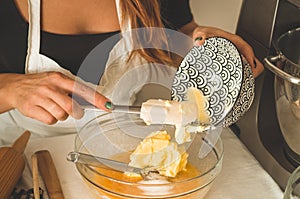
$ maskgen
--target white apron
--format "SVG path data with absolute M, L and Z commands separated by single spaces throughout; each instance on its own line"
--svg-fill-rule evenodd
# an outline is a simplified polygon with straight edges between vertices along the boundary
M 159 66 L 152 64 L 148 64 L 140 57 L 136 57 L 128 63 L 126 61 L 130 51 L 130 39 L 126 39 L 122 38 L 114 47 L 110 53 L 105 71 L 100 81 L 99 85 L 90 85 L 96 88 L 99 92 L 111 99 L 114 104 L 132 104 L 136 100 L 136 95 L 142 88 L 145 84 L 154 83 L 167 88 L 171 87 L 173 78 L 176 71 L 173 67 Z M 10 143 L 17 138 L 20 134 L 26 130 L 31 131 L 32 137 L 41 136 L 55 136 L 70 133 L 76 133 L 83 124 L 95 116 L 95 112 L 86 112 L 82 119 L 76 120 L 70 117 L 65 121 L 60 121 L 53 125 L 47 125 L 33 119 L 26 117 L 16 110 L 12 110 L 0 115 L 0 145 Z M 25 68 L 25 73 L 37 73 L 49 71 L 58 71 L 74 79 L 78 79 L 69 71 L 61 67 L 53 60 L 40 53 L 40 0 L 28 0 L 29 6 L 29 20 L 28 47 Z M 121 15 L 119 7 L 119 0 L 116 0 L 118 14 L 120 19 Z M 121 28 L 122 32 L 131 28 L 129 26 Z

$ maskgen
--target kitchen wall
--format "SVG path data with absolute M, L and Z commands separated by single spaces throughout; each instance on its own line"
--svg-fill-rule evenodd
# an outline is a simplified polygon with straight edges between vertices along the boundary
M 201 25 L 215 26 L 233 33 L 235 33 L 239 15 L 240 10 L 242 3 L 243 0 L 190 0 L 190 3 L 193 14 L 196 21 Z

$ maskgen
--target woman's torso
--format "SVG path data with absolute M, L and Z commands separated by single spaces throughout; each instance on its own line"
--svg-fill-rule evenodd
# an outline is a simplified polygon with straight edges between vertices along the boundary
M 107 26 L 95 25 L 95 29 L 90 29 L 91 26 L 87 23 L 86 29 L 72 27 L 67 29 L 59 28 L 55 31 L 55 24 L 60 22 L 63 18 L 56 18 L 53 10 L 53 19 L 56 23 L 52 24 L 43 20 L 43 14 L 41 18 L 41 37 L 40 54 L 45 55 L 58 63 L 62 67 L 76 75 L 81 63 L 94 47 L 119 32 L 115 25 Z M 3 27 L 0 33 L 0 72 L 4 73 L 8 72 L 13 73 L 25 73 L 24 67 L 27 51 L 28 24 L 26 16 L 27 4 L 24 4 L 16 6 L 12 0 L 0 0 L 0 27 Z M 167 14 L 165 18 L 169 27 L 179 27 L 191 20 L 191 16 L 186 8 L 186 15 L 177 20 L 174 16 L 174 10 L 182 8 L 182 2 L 187 5 L 188 0 L 164 0 L 171 6 L 175 6 L 172 12 L 166 11 Z M 110 51 L 121 38 L 117 38 L 105 52 L 101 52 L 102 66 L 96 66 L 102 69 L 98 72 L 99 80 L 106 66 L 105 60 L 109 57 Z M 19 121 L 16 116 L 12 120 L 10 115 L 4 114 L 3 123 L 9 118 L 9 129 L 16 121 L 16 125 L 28 123 L 29 127 L 21 126 L 27 129 L 32 127 L 33 122 L 20 122 L 24 120 L 18 115 L 22 120 Z M 94 20 L 102 21 L 101 16 L 107 18 L 114 17 L 114 14 L 100 15 L 95 14 Z M 39 132 L 43 131 L 48 132 L 50 128 L 38 125 L 34 129 Z M 135 82 L 131 82 L 131 86 L 132 93 L 135 93 L 135 87 L 139 87 L 136 83 L 136 78 Z M 42 8 L 42 13 L 46 13 L 46 9 L 55 9 L 52 5 L 48 5 L 47 8 Z M 108 8 L 94 7 L 100 12 Z M 72 22 L 72 19 L 68 19 L 70 23 L 76 24 L 76 20 Z M 149 77 L 151 69 L 146 68 Z M 146 78 L 142 78 L 140 82 L 145 82 Z M 61 2 L 57 0 L 53 0 L 52 3 Z M 126 97 L 129 98 L 128 93 L 124 92 Z M 175 23 L 169 23 L 171 18 Z M 16 131 L 13 127 L 10 131 Z M 90 5 L 85 8 L 91 9 Z M 109 5 L 115 9 L 113 4 Z M 159 78 L 155 79 L 164 79 L 167 77 Z M 4 131 L 8 132 L 6 126 Z M 57 9 L 62 9 L 58 5 Z M 73 127 L 68 131 L 73 131 Z M 55 131 L 55 125 L 52 130 Z M 126 90 L 123 85 L 122 89 Z M 40 3 L 44 5 L 44 1 Z M 91 82 L 96 84 L 99 82 Z M 82 1 L 83 2 L 91 2 L 89 1 Z M 165 9 L 167 7 L 161 6 Z M 174 26 L 170 24 L 175 24 Z M 90 80 L 82 78 L 85 80 Z M 126 84 L 130 85 L 128 82 Z
M 76 2 L 76 5 L 68 6 L 75 3 L 70 1 L 53 0 L 51 1 L 43 1 L 41 4 L 42 8 L 41 17 L 41 41 L 40 52 L 45 55 L 54 60 L 63 67 L 75 74 L 86 57 L 95 47 L 105 40 L 119 33 L 119 24 L 115 6 L 115 1 L 109 0 L 96 0 L 92 1 L 80 0 Z M 0 73 L 24 73 L 24 66 L 27 50 L 28 20 L 28 8 L 26 0 L 0 0 L 0 27 L 2 27 L 0 33 Z M 193 19 L 188 9 L 188 0 L 161 0 L 161 11 L 166 27 L 176 29 Z M 114 43 L 101 54 L 103 61 L 101 68 L 102 73 L 105 67 L 105 62 Z M 182 9 L 181 16 L 175 16 L 174 10 Z M 166 9 L 166 7 L 171 7 L 171 9 Z
M 57 31 L 54 31 L 56 25 L 50 24 L 54 22 L 48 22 L 42 27 L 41 36 L 41 42 L 40 53 L 46 55 L 54 60 L 63 67 L 75 74 L 76 74 L 82 62 L 91 50 L 100 43 L 119 32 L 113 24 L 110 29 L 104 29 L 108 32 L 101 32 L 99 28 L 99 33 L 79 34 L 79 28 L 76 32 L 75 28 L 63 29 L 58 28 Z M 0 72 L 3 73 L 7 72 L 12 73 L 24 73 L 24 66 L 27 48 L 28 22 L 27 2 L 23 0 L 15 4 L 10 0 L 3 0 L 1 1 L 0 12 L 0 24 L 3 28 L 0 34 L 1 45 L 0 46 Z M 103 60 L 106 60 L 112 47 L 112 46 L 101 54 Z M 53 15 L 53 21 L 64 21 L 55 15 L 55 9 L 51 15 Z M 105 67 L 105 63 L 98 67 L 103 71 Z M 45 5 L 53 10 L 53 5 Z M 49 1 L 43 1 L 43 4 Z M 86 32 L 90 32 L 86 28 Z M 66 21 L 71 21 L 70 19 Z

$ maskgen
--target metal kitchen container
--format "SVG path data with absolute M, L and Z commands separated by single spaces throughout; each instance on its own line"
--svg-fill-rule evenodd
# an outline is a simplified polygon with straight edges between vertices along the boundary
M 264 59 L 266 67 L 276 75 L 274 83 L 276 107 L 276 110 L 279 123 L 283 136 L 287 144 L 286 148 L 287 148 L 286 152 L 296 165 L 300 163 L 300 26 L 299 28 L 293 29 L 285 33 L 279 37 L 277 41 L 274 45 L 277 51 L 277 55 L 268 57 Z

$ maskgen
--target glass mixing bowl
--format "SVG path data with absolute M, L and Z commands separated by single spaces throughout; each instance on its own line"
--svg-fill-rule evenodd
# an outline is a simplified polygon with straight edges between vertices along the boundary
M 157 180 L 142 180 L 138 177 L 128 177 L 123 173 L 107 168 L 97 168 L 88 164 L 76 163 L 76 168 L 97 196 L 101 198 L 116 199 L 143 198 L 161 198 L 165 199 L 169 198 L 184 199 L 200 199 L 204 197 L 220 172 L 222 167 L 223 151 L 223 145 L 220 138 L 212 144 L 205 133 L 196 132 L 191 134 L 191 142 L 185 143 L 184 146 L 188 154 L 188 162 L 186 170 L 180 172 L 175 178 L 168 178 L 168 183 Z M 101 157 L 113 159 L 128 163 L 130 154 L 144 138 L 152 132 L 160 130 L 166 130 L 174 140 L 174 126 L 170 125 L 146 125 L 136 114 L 122 114 L 106 113 L 93 119 L 81 128 L 75 140 L 75 151 Z M 201 147 L 210 149 L 208 154 L 204 157 L 199 156 L 199 152 Z

